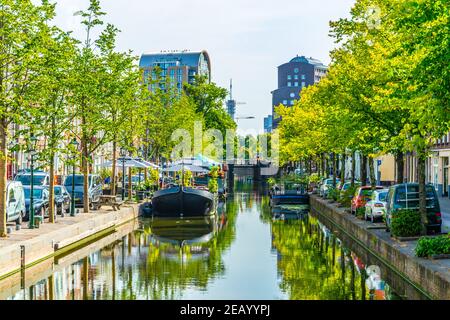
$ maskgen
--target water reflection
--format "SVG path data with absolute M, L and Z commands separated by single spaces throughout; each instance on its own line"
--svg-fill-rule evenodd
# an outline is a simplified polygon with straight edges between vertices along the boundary
M 398 298 L 384 280 L 379 268 L 367 265 L 316 218 L 300 213 L 271 211 L 268 196 L 262 196 L 253 188 L 237 194 L 225 203 L 220 203 L 215 216 L 184 219 L 171 219 L 157 218 L 140 220 L 130 231 L 118 231 L 97 243 L 105 243 L 100 247 L 86 248 L 55 260 L 54 271 L 43 273 L 42 278 L 12 293 L 8 299 L 71 299 L 75 300 L 88 299 L 230 299 L 348 299 L 353 300 Z

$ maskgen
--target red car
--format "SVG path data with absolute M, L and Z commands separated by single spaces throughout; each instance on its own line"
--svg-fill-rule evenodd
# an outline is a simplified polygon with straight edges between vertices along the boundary
M 352 214 L 356 214 L 357 209 L 360 208 L 364 207 L 365 205 L 370 199 L 373 191 L 371 186 L 364 186 L 357 188 L 357 189 L 354 196 L 351 201 L 351 212 Z M 380 186 L 376 186 L 375 189 L 384 189 L 384 187 Z

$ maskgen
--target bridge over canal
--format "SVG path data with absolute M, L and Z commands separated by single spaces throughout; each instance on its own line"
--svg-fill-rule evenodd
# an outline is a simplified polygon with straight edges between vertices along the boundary
M 265 161 L 261 160 L 237 160 L 237 159 L 227 163 L 228 168 L 227 175 L 227 184 L 230 191 L 232 192 L 234 184 L 235 177 L 252 177 L 253 182 L 260 182 L 264 179 L 266 179 L 269 177 L 277 175 L 279 168 L 275 166 L 270 162 Z

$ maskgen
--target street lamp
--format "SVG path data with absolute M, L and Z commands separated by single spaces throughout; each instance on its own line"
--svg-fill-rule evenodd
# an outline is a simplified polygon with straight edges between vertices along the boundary
M 29 140 L 29 146 L 28 150 L 30 157 L 31 180 L 30 189 L 30 206 L 29 211 L 30 209 L 29 222 L 29 226 L 30 230 L 35 228 L 34 205 L 34 157 L 36 153 L 35 147 L 37 140 L 38 139 L 32 133 L 31 136 Z
M 120 154 L 122 161 L 122 197 L 122 201 L 124 201 L 125 197 L 125 157 L 127 153 L 126 151 L 127 150 L 122 147 L 120 149 Z
M 142 159 L 144 159 L 144 149 L 141 147 L 139 147 L 138 152 L 138 156 Z M 141 183 L 141 168 L 139 168 L 139 172 L 138 179 L 139 187 Z
M 75 215 L 75 165 L 76 155 L 76 151 L 74 151 L 72 159 L 73 160 L 72 169 L 72 181 L 71 200 L 71 211 L 70 216 L 74 217 Z M 75 148 L 73 149 L 78 150 L 78 146 L 79 144 L 76 139 L 77 138 L 73 138 L 73 140 L 69 143 Z

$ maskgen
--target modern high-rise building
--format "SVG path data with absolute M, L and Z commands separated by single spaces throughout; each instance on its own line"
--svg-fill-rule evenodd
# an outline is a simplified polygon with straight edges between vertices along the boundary
M 150 77 L 155 80 L 158 76 L 157 70 L 159 70 L 159 76 L 163 80 L 168 78 L 173 85 L 177 87 L 180 92 L 184 83 L 193 83 L 196 75 L 205 75 L 210 82 L 211 80 L 211 63 L 207 51 L 195 52 L 186 51 L 162 51 L 159 53 L 150 53 L 141 55 L 139 66 L 144 72 L 144 78 L 147 79 Z M 148 87 L 152 92 L 159 86 L 160 88 L 165 89 L 165 80 L 158 83 L 153 83 Z
M 326 75 L 327 67 L 320 61 L 311 57 L 307 58 L 304 56 L 296 56 L 287 63 L 283 64 L 278 67 L 278 88 L 272 92 L 272 110 L 273 122 L 272 127 L 274 130 L 282 119 L 278 116 L 277 116 L 274 109 L 281 104 L 288 106 L 294 105 L 296 100 L 300 99 L 300 94 L 302 89 L 307 86 L 312 85 L 318 82 Z
M 264 132 L 267 133 L 271 133 L 272 131 L 272 125 L 273 119 L 272 115 L 268 115 L 268 116 L 264 118 Z

